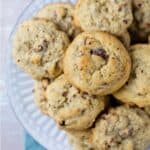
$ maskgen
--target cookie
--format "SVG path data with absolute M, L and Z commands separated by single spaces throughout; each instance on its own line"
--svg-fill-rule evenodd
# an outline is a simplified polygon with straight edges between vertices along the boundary
M 150 31 L 149 33 L 147 29 L 142 29 L 140 28 L 138 23 L 135 21 L 134 21 L 130 27 L 129 30 L 131 37 L 131 42 L 133 46 L 133 44 L 142 43 L 147 43 L 148 36 L 150 33 Z
M 144 29 L 148 31 L 146 32 L 150 32 L 150 1 L 148 0 L 133 0 L 134 16 L 139 28 L 142 29 Z
M 16 63 L 19 66 L 26 72 L 32 76 L 35 79 L 39 80 L 43 78 L 54 78 L 58 76 L 62 71 L 62 59 L 64 55 L 65 51 L 69 44 L 69 40 L 67 35 L 63 32 L 59 31 L 53 23 L 48 21 L 43 20 L 33 19 L 34 20 L 29 20 L 25 21 L 21 24 L 19 26 L 14 37 L 13 44 L 13 56 Z
M 87 129 L 89 130 L 79 131 L 73 131 L 67 132 L 69 139 L 70 142 L 73 147 L 74 150 L 96 150 L 92 144 L 91 141 L 91 136 L 92 132 L 91 129 Z
M 123 44 L 126 48 L 129 48 L 131 43 L 131 40 L 130 35 L 128 31 L 125 31 L 122 35 L 118 36 L 118 38 Z
M 100 150 L 146 150 L 148 147 L 150 143 L 150 119 L 146 113 L 142 110 L 138 108 L 130 108 L 122 106 L 114 109 L 113 108 L 109 110 L 108 114 L 104 114 L 97 122 L 95 128 L 93 129 L 92 140 L 93 144 Z
M 106 95 L 114 92 L 124 85 L 128 78 L 130 73 L 131 63 L 129 55 L 127 51 L 121 42 L 113 36 L 107 33 L 103 32 L 98 32 L 95 31 L 91 32 L 85 32 L 76 37 L 74 41 L 71 43 L 66 52 L 64 59 L 64 72 L 66 76 L 68 81 L 81 90 L 87 92 L 91 94 Z
M 75 11 L 75 22 L 81 26 L 83 30 L 88 31 L 97 30 L 106 31 L 113 34 L 118 35 L 122 35 L 131 24 L 133 19 L 131 5 L 131 0 L 107 0 L 103 0 L 99 1 L 95 0 L 78 0 Z
M 132 35 L 132 40 L 133 42 L 131 43 L 136 43 L 147 42 L 148 34 L 150 34 L 150 1 L 148 0 L 132 0 L 133 2 L 133 10 L 134 20 L 131 27 L 130 26 L 130 31 L 133 36 Z
M 149 116 L 150 118 L 150 106 L 146 106 L 144 109 L 144 110 Z
M 74 6 L 72 4 L 66 3 L 55 3 L 53 4 L 49 4 L 47 5 L 43 8 L 37 13 L 36 17 L 40 18 L 44 18 L 48 20 L 50 20 L 56 24 L 59 28 L 61 30 L 67 33 L 70 38 L 72 39 L 78 34 L 82 31 L 81 30 L 78 26 L 75 25 L 74 20 Z
M 89 128 L 92 125 L 96 118 L 99 113 L 103 110 L 104 110 L 105 105 L 105 101 L 107 101 L 107 97 L 96 96 L 94 95 L 90 95 L 86 93 L 83 93 L 76 88 L 74 87 L 66 80 L 64 75 L 59 76 L 54 82 L 49 85 L 47 89 L 46 94 L 48 101 L 48 107 L 49 105 L 48 111 L 49 115 L 54 118 L 54 119 L 62 129 L 71 130 L 69 129 L 77 130 L 81 130 Z
M 123 87 L 119 90 L 113 94 L 116 98 L 125 103 L 130 104 L 135 104 L 139 106 L 140 107 L 142 107 L 150 105 L 150 66 L 150 45 L 148 44 L 139 44 L 132 46 L 130 49 L 130 53 L 132 60 L 132 65 L 131 74 L 129 80 L 124 87 Z
M 51 81 L 48 79 L 44 79 L 40 81 L 35 81 L 34 92 L 34 97 L 35 95 L 34 101 L 35 99 L 35 104 L 39 107 L 40 111 L 45 114 L 48 114 L 48 110 L 47 103 L 46 93 L 45 93 L 48 86 L 53 81 Z

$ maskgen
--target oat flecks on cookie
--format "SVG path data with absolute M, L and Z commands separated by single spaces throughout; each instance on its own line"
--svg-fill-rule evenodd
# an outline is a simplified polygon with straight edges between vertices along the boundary
M 42 113 L 54 119 L 59 128 L 64 130 L 67 134 L 75 150 L 146 150 L 150 143 L 150 43 L 150 14 L 150 0 L 78 0 L 76 4 L 66 3 L 59 3 L 48 4 L 39 10 L 31 19 L 23 21 L 18 27 L 13 39 L 13 57 L 16 64 L 32 77 L 35 81 L 34 93 L 36 106 L 37 105 Z
M 73 150 L 96 150 L 96 149 L 91 142 L 92 130 L 94 128 L 92 128 L 82 131 L 75 131 L 71 130 L 73 131 L 68 131 L 67 134 L 70 142 L 74 148 Z
M 48 101 L 46 97 L 46 93 L 47 87 L 51 84 L 52 80 L 51 82 L 48 78 L 44 78 L 46 79 L 42 79 L 41 81 L 35 81 L 34 90 L 34 96 L 35 96 L 34 100 L 37 106 L 38 106 L 42 113 L 47 114 L 48 114 L 48 109 L 47 102 L 48 104 L 47 100 Z
M 113 36 L 107 33 L 103 32 L 100 32 L 94 31 L 92 32 L 85 32 L 76 37 L 74 41 L 71 43 L 66 52 L 64 59 L 64 72 L 68 81 L 81 90 L 89 93 L 94 94 L 105 95 L 110 94 L 116 91 L 124 85 L 128 78 L 130 73 L 131 65 L 130 57 L 127 51 L 120 41 L 118 40 Z
M 142 43 L 140 42 L 144 43 L 147 42 L 148 35 L 150 34 L 150 1 L 148 0 L 132 0 L 133 2 L 132 1 L 133 8 L 133 12 L 134 20 L 131 27 L 130 26 L 130 30 L 132 37 L 133 44 L 134 43 L 138 43 L 136 42 Z
M 33 20 L 28 20 L 19 25 L 13 40 L 13 56 L 16 63 L 19 66 L 26 72 L 34 78 L 39 80 L 43 78 L 54 78 L 61 74 L 62 70 L 62 61 L 65 51 L 69 44 L 69 40 L 67 35 L 63 32 L 59 31 L 53 23 L 45 20 L 31 19 Z
M 40 18 L 45 18 L 45 19 L 53 21 L 58 27 L 61 30 L 67 33 L 70 38 L 73 39 L 76 35 L 80 33 L 81 31 L 80 26 L 79 28 L 76 24 L 75 26 L 74 19 L 74 5 L 67 3 L 56 3 L 52 4 L 49 4 L 44 7 L 37 13 L 35 17 Z
M 131 5 L 131 0 L 97 0 L 99 1 L 93 0 L 78 0 L 77 5 L 76 3 L 75 18 L 76 24 L 78 24 L 86 31 L 97 30 L 106 31 L 116 35 L 120 35 L 124 33 L 126 30 L 131 24 L 133 19 Z
M 121 101 L 128 104 L 135 104 L 141 107 L 150 106 L 150 44 L 137 44 L 130 47 L 130 53 L 132 61 L 132 67 L 130 76 L 128 81 L 120 90 L 115 93 L 114 94 L 115 97 Z
M 66 79 L 64 75 L 59 76 L 54 82 L 49 85 L 47 89 L 46 94 L 48 101 L 48 111 L 49 115 L 53 117 L 61 128 L 68 130 L 66 129 L 83 130 L 89 128 L 94 122 L 99 113 L 104 110 L 105 106 L 105 104 L 107 101 L 107 97 L 104 97 L 92 95 L 88 94 L 89 93 L 82 92 L 70 84 Z
M 93 130 L 92 141 L 98 150 L 134 150 L 146 150 L 148 147 L 150 143 L 150 119 L 146 113 L 142 110 L 138 108 L 130 108 L 123 106 L 119 107 L 114 109 L 115 108 L 113 108 L 109 110 L 108 114 L 105 114 L 102 116 L 100 118 L 96 123 L 95 127 Z

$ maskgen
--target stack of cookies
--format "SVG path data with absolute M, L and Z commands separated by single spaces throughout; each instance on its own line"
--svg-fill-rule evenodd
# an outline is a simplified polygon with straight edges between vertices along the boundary
M 16 64 L 32 77 L 35 81 L 35 102 L 40 109 L 42 113 L 49 116 L 55 120 L 60 129 L 65 130 L 75 150 L 146 150 L 150 144 L 150 44 L 147 43 L 150 42 L 150 0 L 78 0 L 75 6 L 68 3 L 59 3 L 49 4 L 43 8 L 32 18 L 21 23 L 18 28 L 14 37 L 13 44 L 13 54 Z

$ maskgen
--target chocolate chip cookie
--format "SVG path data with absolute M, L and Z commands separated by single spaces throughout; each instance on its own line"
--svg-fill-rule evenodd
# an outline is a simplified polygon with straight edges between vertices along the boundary
M 113 108 L 109 110 L 108 114 L 105 114 L 98 120 L 96 124 L 95 129 L 93 129 L 92 140 L 93 144 L 100 150 L 146 150 L 148 147 L 150 143 L 150 119 L 146 113 L 142 110 L 138 108 L 130 108 L 123 106 L 114 109 Z
M 121 101 L 128 104 L 135 104 L 139 106 L 140 107 L 142 107 L 150 105 L 150 44 L 139 44 L 132 46 L 130 49 L 130 53 L 132 60 L 132 65 L 131 74 L 129 79 L 125 86 L 115 93 L 114 94 L 115 97 Z
M 76 35 L 80 33 L 81 31 L 80 27 L 76 26 L 74 22 L 74 6 L 72 4 L 66 3 L 55 3 L 53 4 L 49 4 L 47 5 L 43 8 L 37 13 L 36 17 L 40 18 L 44 18 L 48 20 L 50 20 L 56 24 L 59 28 L 61 30 L 67 33 L 70 38 L 73 39 Z
M 13 42 L 13 56 L 16 63 L 19 66 L 26 72 L 32 76 L 35 79 L 39 80 L 43 78 L 54 78 L 61 74 L 62 70 L 62 59 L 64 55 L 65 51 L 69 44 L 69 40 L 67 35 L 63 32 L 59 31 L 53 23 L 48 21 L 35 19 L 25 21 L 21 24 L 20 24 L 16 32 Z
M 87 31 L 96 30 L 106 31 L 116 35 L 122 35 L 131 24 L 133 19 L 131 5 L 131 0 L 87 0 L 78 0 L 77 5 L 76 3 L 75 18 L 75 22 L 81 26 L 83 30 Z
M 87 92 L 91 94 L 106 95 L 112 93 L 116 91 L 124 85 L 128 78 L 130 73 L 131 63 L 129 55 L 127 51 L 121 42 L 113 36 L 107 33 L 103 32 L 100 32 L 95 31 L 91 32 L 85 32 L 76 37 L 74 41 L 71 43 L 66 52 L 64 59 L 64 72 L 68 81 L 81 90 Z
M 67 130 L 72 129 L 77 130 L 81 130 L 89 128 L 93 123 L 95 120 L 98 114 L 103 110 L 104 110 L 105 105 L 105 101 L 107 101 L 107 97 L 96 96 L 94 95 L 90 95 L 86 93 L 82 93 L 81 91 L 74 87 L 66 80 L 64 75 L 62 75 L 59 77 L 49 85 L 47 89 L 46 94 L 48 101 L 48 112 L 51 117 L 53 117 L 60 127 Z

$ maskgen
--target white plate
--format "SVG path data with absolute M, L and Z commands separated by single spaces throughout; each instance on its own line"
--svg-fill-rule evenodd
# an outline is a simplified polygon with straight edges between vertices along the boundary
M 8 95 L 13 109 L 18 118 L 27 131 L 42 145 L 46 148 L 50 150 L 69 150 L 71 149 L 68 143 L 65 133 L 59 130 L 56 125 L 54 121 L 50 118 L 46 116 L 43 115 L 39 110 L 34 103 L 33 98 L 33 80 L 26 74 L 16 66 L 13 62 L 11 54 L 11 49 L 12 51 L 11 44 L 12 38 L 18 24 L 24 20 L 28 18 L 30 18 L 42 7 L 46 4 L 48 3 L 59 2 L 75 2 L 75 0 L 34 0 L 23 12 L 19 18 L 12 32 L 10 37 L 9 54 L 8 61 L 9 61 L 7 70 L 8 70 L 7 76 L 8 75 L 7 79 L 9 79 L 8 84 Z

